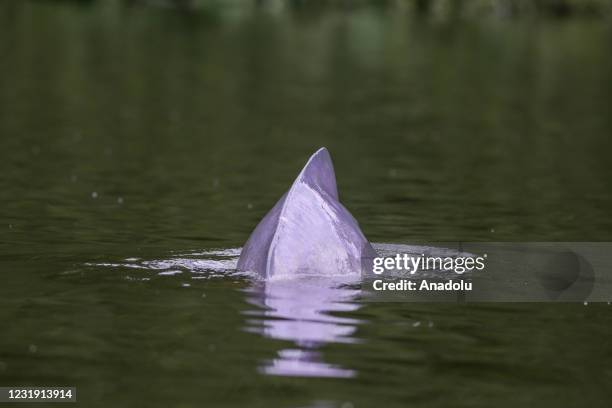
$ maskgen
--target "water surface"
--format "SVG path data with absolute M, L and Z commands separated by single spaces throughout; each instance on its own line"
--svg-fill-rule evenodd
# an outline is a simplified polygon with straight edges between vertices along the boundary
M 325 145 L 334 159 L 341 198 L 371 241 L 410 244 L 429 241 L 612 241 L 612 179 L 611 150 L 612 59 L 609 22 L 597 19 L 538 20 L 528 19 L 422 19 L 392 7 L 209 7 L 192 12 L 116 2 L 7 1 L 0 5 L 0 316 L 0 385 L 75 385 L 82 407 L 145 406 L 356 407 L 401 406 L 609 406 L 612 358 L 610 305 L 501 304 L 449 305 L 360 302 L 350 283 L 318 282 L 315 290 L 283 284 L 258 287 L 251 277 L 233 273 L 235 258 L 256 223 L 284 192 L 311 153 Z

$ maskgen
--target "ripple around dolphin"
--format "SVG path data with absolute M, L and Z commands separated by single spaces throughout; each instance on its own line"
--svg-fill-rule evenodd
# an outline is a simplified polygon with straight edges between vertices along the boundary
M 287 342 L 288 346 L 277 351 L 274 357 L 260 362 L 258 371 L 265 375 L 297 377 L 318 377 L 351 378 L 359 374 L 353 369 L 326 362 L 322 350 L 326 344 L 339 343 L 348 344 L 361 342 L 356 331 L 365 322 L 346 314 L 360 310 L 364 303 L 359 300 L 361 276 L 304 276 L 288 279 L 262 281 L 257 274 L 237 272 L 236 268 L 241 248 L 227 248 L 175 254 L 165 259 L 151 260 L 128 258 L 120 262 L 91 264 L 97 266 L 121 269 L 138 270 L 145 273 L 140 280 L 150 280 L 153 274 L 157 279 L 171 278 L 175 275 L 191 274 L 191 279 L 237 278 L 251 283 L 246 289 L 241 289 L 252 308 L 243 312 L 245 319 L 244 330 L 268 338 Z M 458 256 L 458 252 L 453 250 L 422 246 L 382 243 L 373 245 L 380 256 L 393 256 L 398 253 L 419 255 Z
M 135 257 L 129 257 L 117 262 L 88 263 L 86 266 L 104 267 L 114 269 L 135 269 L 161 276 L 170 276 L 185 273 L 190 273 L 193 279 L 234 278 L 259 279 L 255 273 L 235 271 L 242 248 L 220 248 L 215 249 L 187 252 L 179 252 L 171 255 L 164 259 L 153 259 L 149 260 Z M 421 255 L 446 257 L 472 255 L 463 253 L 454 249 L 420 245 L 412 245 L 388 243 L 372 243 L 374 248 L 380 257 L 391 257 L 397 254 L 405 254 L 417 256 Z M 151 278 L 148 274 L 145 278 Z

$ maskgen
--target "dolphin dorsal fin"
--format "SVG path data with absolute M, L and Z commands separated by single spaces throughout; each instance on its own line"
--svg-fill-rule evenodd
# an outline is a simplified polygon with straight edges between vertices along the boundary
M 322 147 L 312 155 L 296 179 L 295 183 L 299 182 L 303 182 L 311 187 L 327 194 L 338 201 L 338 193 L 334 169 L 330 154 L 326 148 Z
M 358 276 L 362 273 L 364 261 L 374 257 L 376 253 L 361 231 L 357 222 L 347 209 L 339 202 L 334 169 L 329 152 L 325 148 L 321 148 L 312 155 L 293 183 L 291 187 L 259 223 L 245 244 L 237 264 L 237 270 L 255 272 L 264 279 L 278 279 L 309 275 L 335 276 L 333 275 Z

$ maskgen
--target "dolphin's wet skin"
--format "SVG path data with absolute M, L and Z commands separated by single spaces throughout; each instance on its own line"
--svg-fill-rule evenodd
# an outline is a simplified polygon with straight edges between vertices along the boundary
M 273 279 L 307 275 L 331 276 L 336 275 L 351 276 L 360 275 L 365 260 L 373 258 L 376 253 L 360 229 L 358 223 L 344 206 L 340 203 L 334 169 L 329 152 L 324 148 L 320 148 L 310 158 L 289 189 L 257 226 L 243 248 L 237 267 L 239 270 L 255 272 L 264 279 Z

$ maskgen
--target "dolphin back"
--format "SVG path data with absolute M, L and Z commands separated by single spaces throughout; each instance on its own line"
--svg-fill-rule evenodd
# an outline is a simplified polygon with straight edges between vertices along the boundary
M 359 275 L 365 265 L 376 253 L 361 231 L 357 222 L 347 209 L 339 202 L 336 181 L 332 161 L 327 149 L 322 148 L 313 154 L 290 188 L 259 223 L 244 246 L 237 265 L 238 270 L 255 272 L 264 279 L 287 278 L 304 275 Z

